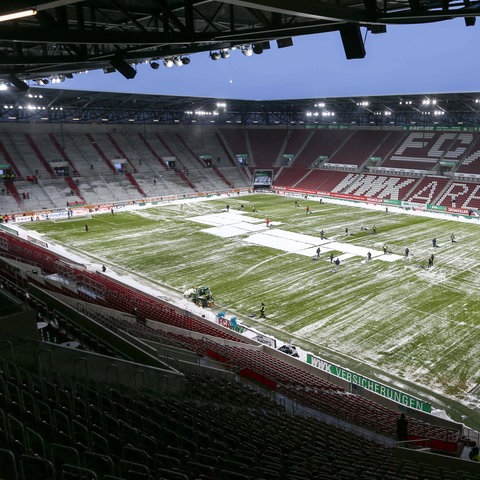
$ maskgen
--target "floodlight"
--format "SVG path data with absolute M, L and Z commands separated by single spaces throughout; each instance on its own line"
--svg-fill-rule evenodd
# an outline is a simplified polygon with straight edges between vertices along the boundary
M 182 56 L 181 59 L 183 65 L 187 65 L 189 64 L 191 60 L 190 61 L 190 57 L 186 56 Z
M 174 57 L 173 58 L 173 63 L 177 66 L 182 66 L 183 64 L 180 58 L 181 57 L 176 56 Z
M 65 76 L 62 75 L 58 75 L 51 78 L 52 83 L 57 84 L 57 83 L 61 83 L 65 81 Z
M 270 49 L 270 43 L 267 41 L 263 42 L 259 42 L 252 45 L 252 47 L 253 53 L 258 54 L 256 55 L 261 54 L 265 51 L 264 50 Z
M 169 58 L 163 58 L 163 63 L 165 67 L 170 68 L 174 65 L 172 58 L 167 57 Z
M 30 9 L 28 10 L 13 12 L 8 14 L 0 15 L 0 22 L 3 22 L 27 17 L 36 15 L 37 11 L 34 9 Z
M 253 54 L 253 50 L 251 46 L 252 45 L 242 45 L 241 49 L 243 54 L 243 55 L 247 56 L 251 56 Z
M 257 44 L 253 44 L 252 49 L 253 53 L 258 55 L 263 53 L 263 49 L 261 45 Z
M 229 58 L 230 54 L 229 50 L 227 49 L 223 49 L 220 51 L 220 55 L 222 59 L 224 59 Z
M 219 59 L 221 55 L 219 52 L 210 52 L 209 56 L 210 56 L 211 59 L 215 61 Z
M 155 70 L 159 68 L 159 63 L 155 61 L 154 61 L 150 62 L 150 64 L 151 68 Z

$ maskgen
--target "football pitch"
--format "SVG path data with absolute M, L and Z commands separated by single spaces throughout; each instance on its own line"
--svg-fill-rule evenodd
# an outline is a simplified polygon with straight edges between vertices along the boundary
M 291 341 L 304 350 L 424 399 L 456 420 L 479 430 L 480 386 L 480 223 L 477 217 L 466 222 L 406 214 L 383 209 L 367 209 L 345 203 L 321 203 L 317 200 L 296 199 L 266 194 L 256 194 L 188 203 L 182 202 L 135 210 L 95 215 L 88 220 L 27 223 L 24 228 L 34 229 L 52 241 L 106 265 L 110 269 L 143 279 L 181 294 L 194 285 L 208 285 L 215 296 L 215 311 L 225 311 L 237 317 L 239 321 L 284 341 Z M 257 318 L 261 302 L 265 304 L 266 319 Z M 434 254 L 433 266 L 428 267 L 428 258 Z M 340 266 L 331 263 L 331 258 L 340 260 Z M 369 251 L 372 260 L 365 260 Z

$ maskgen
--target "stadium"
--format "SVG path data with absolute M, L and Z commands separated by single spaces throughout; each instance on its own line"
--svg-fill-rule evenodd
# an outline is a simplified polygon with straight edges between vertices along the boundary
M 152 69 L 202 51 L 221 60 L 234 48 L 250 45 L 257 56 L 276 41 L 279 49 L 290 46 L 291 36 L 338 30 L 347 58 L 365 57 L 359 26 L 378 34 L 389 21 L 419 22 L 455 15 L 448 7 L 439 12 L 435 5 L 387 4 L 378 12 L 346 2 L 341 6 L 298 7 L 296 12 L 260 2 L 227 2 L 218 10 L 209 2 L 164 5 L 159 13 L 147 2 L 97 5 L 64 1 L 43 3 L 23 17 L 0 19 L 5 57 L 0 74 L 4 84 L 0 136 L 0 262 L 1 266 L 0 421 L 0 478 L 11 480 L 233 480 L 304 479 L 473 480 L 480 476 L 475 450 L 480 442 L 478 317 L 479 301 L 480 145 L 478 97 L 474 92 L 264 101 L 134 94 L 48 88 L 52 78 L 71 78 L 85 69 L 111 69 L 133 79 L 136 64 L 147 60 Z M 456 11 L 471 27 L 475 22 L 474 6 Z M 92 30 L 108 25 L 100 42 Z M 1 12 L 12 16 L 20 8 L 2 7 Z

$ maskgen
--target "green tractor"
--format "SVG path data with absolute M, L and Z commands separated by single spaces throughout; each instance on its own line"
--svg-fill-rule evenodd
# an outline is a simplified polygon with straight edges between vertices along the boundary
M 210 307 L 214 306 L 214 300 L 213 296 L 209 287 L 205 286 L 198 287 L 194 287 L 186 291 L 184 294 L 185 297 L 190 299 L 197 305 L 203 307 Z

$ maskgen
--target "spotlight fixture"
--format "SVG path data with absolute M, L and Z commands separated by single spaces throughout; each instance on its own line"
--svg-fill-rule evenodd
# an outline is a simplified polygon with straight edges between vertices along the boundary
M 152 69 L 157 70 L 159 67 L 159 63 L 155 61 L 151 61 L 153 62 L 150 62 L 150 65 Z
M 48 82 L 50 82 L 48 78 L 43 78 L 45 79 L 40 79 L 36 80 L 37 84 L 40 85 L 46 85 L 50 83 Z
M 223 49 L 221 50 L 220 51 L 220 55 L 222 59 L 224 59 L 229 58 L 230 54 L 230 53 L 228 49 Z
M 253 53 L 257 54 L 258 55 L 263 53 L 264 51 L 265 50 L 270 49 L 270 44 L 267 40 L 266 42 L 261 42 L 253 44 L 252 47 Z
M 186 56 L 182 56 L 181 59 L 183 65 L 187 65 L 189 64 L 191 60 L 190 57 Z
M 23 92 L 27 92 L 29 89 L 29 85 L 14 75 L 11 75 L 8 79 L 8 81 L 20 91 Z
M 120 73 L 127 79 L 133 79 L 136 75 L 136 70 L 121 57 L 117 56 L 115 57 L 114 57 L 110 60 L 110 64 Z
M 251 56 L 253 54 L 253 50 L 251 45 L 242 45 L 241 48 L 243 55 L 247 56 Z
M 107 66 L 103 68 L 103 72 L 106 74 L 115 72 L 115 68 L 110 66 Z
M 252 46 L 252 50 L 254 54 L 259 55 L 263 53 L 263 49 L 261 45 L 259 44 L 253 44 Z
M 167 57 L 163 59 L 163 63 L 165 67 L 170 68 L 174 65 L 172 58 Z
M 219 59 L 221 55 L 220 52 L 210 52 L 210 54 L 209 55 L 211 59 L 215 61 Z
M 182 66 L 183 64 L 183 63 L 180 57 L 176 56 L 174 57 L 173 58 L 173 63 L 177 66 Z
M 56 84 L 61 83 L 65 81 L 65 76 L 61 75 L 58 75 L 51 78 L 51 82 L 54 84 Z

